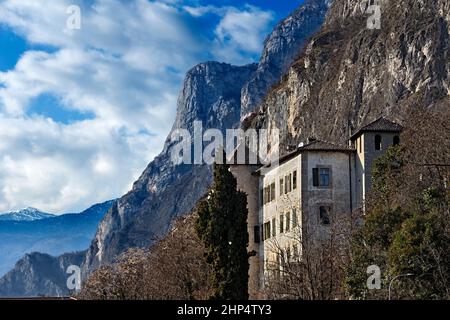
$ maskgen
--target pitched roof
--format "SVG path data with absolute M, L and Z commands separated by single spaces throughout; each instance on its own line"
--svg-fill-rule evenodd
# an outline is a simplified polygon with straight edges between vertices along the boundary
M 334 143 L 322 140 L 315 140 L 311 142 L 298 148 L 302 151 L 304 150 L 309 151 L 334 151 L 351 152 L 355 151 L 354 149 L 347 145 Z
M 404 129 L 403 128 L 402 126 L 392 121 L 391 121 L 384 117 L 381 117 L 376 120 L 362 127 L 354 134 L 350 137 L 350 141 L 356 139 L 356 137 L 365 132 L 400 132 Z
M 294 158 L 298 155 L 304 152 L 310 152 L 314 151 L 321 152 L 346 152 L 351 153 L 356 151 L 355 149 L 347 145 L 343 144 L 337 144 L 322 140 L 314 140 L 314 141 L 299 147 L 295 150 L 289 153 L 282 156 L 278 159 L 279 165 Z M 254 171 L 257 172 L 265 167 L 269 167 L 269 165 L 261 166 L 258 170 Z

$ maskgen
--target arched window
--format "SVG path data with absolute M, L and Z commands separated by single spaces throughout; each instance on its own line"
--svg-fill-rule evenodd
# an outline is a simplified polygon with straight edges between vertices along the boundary
M 376 135 L 375 138 L 375 150 L 381 150 L 381 148 L 382 140 L 381 135 Z
M 393 140 L 393 144 L 395 145 L 399 145 L 400 144 L 400 140 L 399 136 L 395 135 L 397 136 L 394 136 Z

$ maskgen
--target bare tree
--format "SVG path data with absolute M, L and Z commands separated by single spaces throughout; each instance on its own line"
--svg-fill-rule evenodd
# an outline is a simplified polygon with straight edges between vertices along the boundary
M 119 257 L 115 263 L 101 268 L 94 272 L 83 285 L 82 291 L 78 294 L 77 299 L 118 299 L 122 300 L 163 299 L 177 300 L 182 299 L 207 299 L 211 294 L 211 288 L 209 282 L 211 271 L 204 258 L 204 249 L 194 230 L 194 215 L 189 215 L 176 221 L 170 233 L 148 250 L 140 249 L 131 249 Z
M 286 224 L 290 225 L 289 231 L 267 240 L 267 254 L 273 258 L 267 257 L 265 263 L 265 276 L 264 293 L 268 299 L 291 299 L 312 300 L 339 299 L 345 297 L 342 284 L 345 274 L 344 270 L 348 262 L 351 239 L 361 220 L 361 212 L 341 213 L 330 217 L 329 225 L 323 226 L 319 224 L 307 214 L 301 214 L 299 202 L 288 199 L 285 208 L 289 208 L 290 212 L 297 212 L 300 216 L 298 222 L 292 213 Z

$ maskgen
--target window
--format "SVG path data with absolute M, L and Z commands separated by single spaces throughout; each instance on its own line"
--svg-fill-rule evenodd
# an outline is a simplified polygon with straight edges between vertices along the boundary
M 330 168 L 313 168 L 313 186 L 318 187 L 329 187 L 330 185 Z
M 330 169 L 328 168 L 320 168 L 319 171 L 320 178 L 319 181 L 319 185 L 324 187 L 328 187 L 330 184 Z
M 285 176 L 285 192 L 286 194 L 292 191 L 292 185 L 291 181 L 292 177 L 292 174 L 290 174 Z
M 280 268 L 284 268 L 285 266 L 286 261 L 285 258 L 285 254 L 284 250 L 281 249 L 280 251 L 279 258 L 280 256 L 279 263 Z
M 381 150 L 382 143 L 382 139 L 380 135 L 376 135 L 375 138 L 375 150 Z
M 280 187 L 280 196 L 282 196 L 284 192 L 284 179 L 282 178 L 280 178 L 280 185 L 279 183 Z
M 287 212 L 286 215 L 286 223 L 285 230 L 287 233 L 290 229 L 290 225 L 291 221 L 290 222 L 291 216 L 290 212 Z
M 276 196 L 275 189 L 275 182 L 273 182 L 270 186 L 270 201 L 274 201 Z
M 273 183 L 268 186 L 264 188 L 263 195 L 263 203 L 264 205 L 275 200 L 276 196 L 275 191 L 275 183 Z
M 291 252 L 290 247 L 287 247 L 286 250 L 286 261 L 288 264 L 291 260 Z
M 297 171 L 294 171 L 293 174 L 293 189 L 294 191 L 297 187 Z
M 279 228 L 280 234 L 284 232 L 284 216 L 282 215 L 280 215 Z
M 319 219 L 321 224 L 324 225 L 329 225 L 330 223 L 330 215 L 331 207 L 327 206 L 320 206 L 319 209 Z
M 272 236 L 276 236 L 276 220 L 274 217 L 272 220 Z
M 398 137 L 397 135 L 393 137 L 393 143 L 394 145 L 398 145 L 400 144 L 400 140 L 399 135 Z
M 268 223 L 264 223 L 264 230 L 263 239 L 266 240 L 270 238 L 271 228 L 270 222 L 266 222 Z
M 298 249 L 298 245 L 294 243 L 293 246 L 293 260 L 296 261 L 298 260 L 298 255 L 299 257 L 298 252 L 299 254 Z
M 311 169 L 313 170 L 313 185 L 314 187 L 318 187 L 319 185 L 319 170 L 320 169 L 316 168 Z
M 361 137 L 358 139 L 359 143 L 359 152 L 362 153 L 363 152 L 362 149 L 362 137 Z
M 293 228 L 297 227 L 298 223 L 297 212 L 298 211 L 294 208 L 292 212 L 292 228 Z
M 261 240 L 260 235 L 261 230 L 260 232 L 260 226 L 258 225 L 256 226 L 254 226 L 254 242 L 256 243 L 260 243 L 260 238 Z

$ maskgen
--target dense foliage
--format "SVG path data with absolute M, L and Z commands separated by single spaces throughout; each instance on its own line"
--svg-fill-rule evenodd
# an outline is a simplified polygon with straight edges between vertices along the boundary
M 350 297 L 357 298 L 384 299 L 388 297 L 389 285 L 391 285 L 392 298 L 401 299 L 450 299 L 450 233 L 449 190 L 448 185 L 450 154 L 448 115 L 443 111 L 434 114 L 430 112 L 425 113 L 417 112 L 408 119 L 408 127 L 402 135 L 402 146 L 391 147 L 385 155 L 376 160 L 373 170 L 373 185 L 370 198 L 367 204 L 367 212 L 364 225 L 352 242 L 351 262 L 347 268 L 346 286 Z M 368 290 L 366 284 L 368 276 L 366 270 L 371 264 L 380 267 L 382 274 L 382 288 L 378 290 Z
M 214 291 L 211 299 L 248 299 L 248 274 L 249 266 L 247 248 L 248 243 L 247 220 L 247 201 L 245 193 L 237 190 L 237 183 L 227 164 L 214 164 L 214 184 L 207 197 L 200 202 L 198 208 L 198 219 L 196 225 L 197 232 L 206 247 L 206 259 L 213 269 L 211 280 Z

